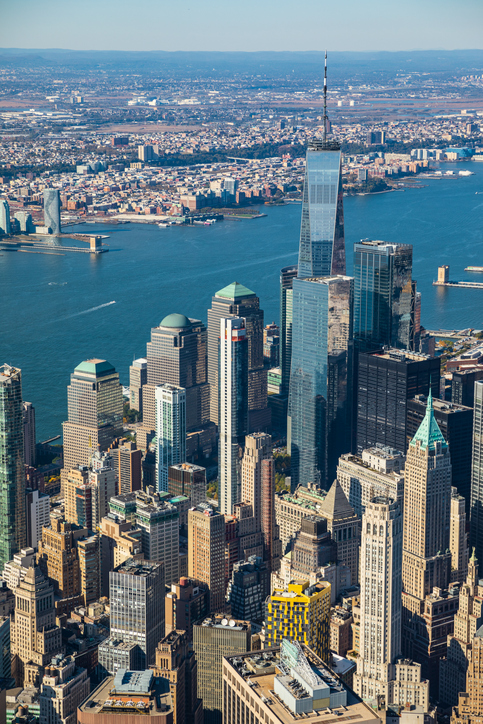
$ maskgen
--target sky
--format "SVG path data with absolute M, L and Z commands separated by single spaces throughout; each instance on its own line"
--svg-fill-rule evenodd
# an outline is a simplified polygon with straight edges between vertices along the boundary
M 483 0 L 383 0 L 0 0 L 0 48 L 58 48 L 82 50 L 166 50 L 256 51 L 351 50 L 355 51 L 382 50 L 483 49 Z

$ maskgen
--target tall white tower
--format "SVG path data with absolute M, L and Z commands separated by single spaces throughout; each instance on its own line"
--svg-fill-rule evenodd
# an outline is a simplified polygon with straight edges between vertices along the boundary
M 186 458 L 186 388 L 167 384 L 156 386 L 155 395 L 157 444 L 156 451 L 156 478 L 158 491 L 168 491 L 168 466 L 184 462 Z
M 219 418 L 219 466 L 220 512 L 224 514 L 232 514 L 233 506 L 241 500 L 241 462 L 245 436 L 248 432 L 248 343 L 245 319 L 240 317 L 220 318 Z

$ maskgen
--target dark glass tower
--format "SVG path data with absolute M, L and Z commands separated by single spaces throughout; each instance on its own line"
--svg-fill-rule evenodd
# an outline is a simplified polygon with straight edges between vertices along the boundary
M 475 381 L 474 394 L 473 442 L 472 455 L 471 502 L 470 523 L 470 545 L 475 548 L 477 560 L 483 561 L 483 380 Z
M 26 545 L 25 488 L 24 453 L 23 442 L 23 414 L 21 376 L 21 370 L 5 364 L 0 367 L 0 571 L 5 563 L 13 558 L 13 555 Z
M 351 414 L 350 391 L 352 370 L 353 279 L 344 275 L 311 279 L 293 279 L 293 337 L 289 408 L 291 420 L 291 451 L 292 489 L 301 484 L 315 483 L 325 487 L 334 479 L 338 457 L 350 449 Z
M 292 345 L 293 303 L 293 281 L 297 276 L 297 265 L 281 268 L 280 277 L 280 363 L 282 379 L 281 390 L 282 394 L 287 394 L 289 389 Z
M 412 294 L 412 245 L 392 244 L 381 241 L 363 240 L 354 244 L 354 339 L 359 350 L 366 351 L 375 350 L 385 345 L 409 350 L 412 346 L 411 334 L 412 330 L 411 318 Z

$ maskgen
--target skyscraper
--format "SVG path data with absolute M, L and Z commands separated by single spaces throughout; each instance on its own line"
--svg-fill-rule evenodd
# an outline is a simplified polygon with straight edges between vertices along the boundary
M 156 409 L 156 434 L 157 438 L 156 459 L 157 487 L 158 491 L 168 491 L 168 470 L 170 465 L 183 462 L 186 457 L 186 389 L 172 385 L 164 384 L 156 387 L 155 393 Z
M 188 431 L 198 428 L 209 421 L 209 389 L 207 383 L 207 333 L 205 325 L 199 320 L 186 318 L 186 315 L 173 313 L 164 317 L 159 326 L 151 329 L 151 341 L 147 343 L 147 386 L 143 388 L 143 424 L 155 430 L 154 407 L 154 386 L 166 384 L 186 388 L 186 427 Z
M 11 234 L 10 210 L 8 202 L 4 199 L 0 199 L 0 233 L 7 234 Z
M 393 665 L 397 656 L 401 654 L 401 587 L 402 539 L 402 516 L 398 503 L 383 496 L 373 498 L 367 505 L 362 520 L 361 548 L 360 643 L 354 686 L 356 693 L 364 699 L 373 699 L 385 693 L 389 704 L 389 681 L 394 678 Z
M 282 377 L 281 394 L 288 394 L 290 379 L 292 348 L 293 298 L 293 279 L 297 277 L 298 265 L 292 265 L 282 269 L 280 273 L 280 364 Z
M 292 353 L 289 410 L 291 421 L 291 470 L 293 491 L 299 483 L 305 486 L 312 482 L 325 487 L 334 479 L 338 457 L 350 449 L 351 411 L 350 396 L 352 373 L 352 339 L 353 279 L 345 276 L 330 276 L 318 278 L 293 279 L 293 310 Z
M 22 389 L 21 382 L 21 370 L 5 364 L 0 367 L 0 570 L 18 552 L 26 545 L 25 482 L 24 457 Z
M 28 569 L 24 578 L 15 589 L 16 606 L 11 622 L 11 638 L 12 672 L 16 679 L 17 685 L 26 687 L 38 684 L 46 666 L 51 660 L 53 656 L 62 650 L 62 639 L 61 630 L 55 623 L 54 590 L 53 586 L 49 579 L 45 577 L 39 567 L 32 565 Z
M 23 405 L 24 449 L 24 463 L 28 466 L 35 466 L 36 458 L 36 437 L 35 414 L 35 409 L 32 404 L 33 403 L 23 401 Z
M 144 357 L 134 360 L 129 369 L 129 382 L 130 396 L 129 401 L 130 407 L 138 411 L 142 414 L 143 410 L 142 405 L 142 388 L 147 382 L 147 361 Z
M 407 448 L 407 412 L 408 400 L 419 394 L 427 395 L 430 387 L 435 398 L 439 393 L 440 371 L 440 359 L 391 348 L 379 353 L 370 354 L 359 352 L 357 365 L 356 406 L 356 448 L 359 455 L 366 449 L 378 444 L 404 452 Z
M 470 545 L 475 548 L 476 556 L 479 561 L 483 561 L 483 380 L 475 381 L 474 392 L 473 442 L 472 456 L 471 491 L 470 514 Z
M 109 448 L 109 452 L 112 457 L 112 464 L 117 476 L 119 493 L 127 493 L 142 489 L 141 481 L 142 451 L 136 448 L 136 443 L 123 438 L 114 441 L 113 445 Z
M 93 454 L 99 447 L 102 451 L 107 450 L 115 438 L 122 434 L 123 409 L 122 392 L 118 374 L 108 361 L 97 359 L 90 359 L 79 364 L 75 369 L 68 387 L 68 421 L 63 423 L 64 449 L 64 468 L 62 472 L 63 481 L 71 469 L 75 469 L 80 465 L 89 466 Z
M 412 245 L 392 244 L 382 241 L 363 240 L 354 244 L 354 340 L 360 350 L 366 351 L 375 350 L 386 345 L 396 348 L 411 349 Z
M 442 605 L 445 599 L 450 578 L 451 557 L 450 544 L 451 465 L 449 448 L 435 420 L 431 393 L 428 397 L 426 415 L 408 449 L 405 470 L 402 574 L 403 588 L 403 653 L 421 663 L 424 675 L 430 678 L 433 695 L 437 696 L 439 680 L 439 660 L 446 652 L 445 641 L 440 648 L 435 636 L 431 633 L 436 615 L 448 610 L 455 605 Z M 452 633 L 452 625 L 446 631 Z M 435 605 L 440 597 L 441 602 Z
M 44 202 L 44 226 L 50 229 L 52 234 L 61 234 L 61 224 L 60 209 L 61 205 L 60 198 L 60 191 L 57 189 L 45 189 L 43 194 Z
M 154 663 L 156 646 L 164 636 L 165 626 L 165 609 L 164 602 L 165 588 L 163 564 L 153 561 L 136 561 L 129 559 L 109 574 L 110 588 L 110 635 L 125 642 L 138 644 L 144 655 L 141 664 L 143 669 Z
M 223 515 L 215 512 L 209 504 L 203 503 L 188 512 L 188 577 L 202 581 L 208 585 L 210 593 L 210 610 L 214 612 L 223 610 L 225 603 L 225 562 L 224 558 L 225 544 L 225 519 Z
M 248 432 L 248 343 L 245 319 L 237 317 L 229 317 L 220 319 L 219 374 L 219 481 L 220 511 L 225 514 L 232 514 L 233 506 L 241 500 L 241 459 L 245 436 Z
M 244 653 L 251 649 L 251 623 L 247 621 L 241 621 L 218 615 L 206 619 L 193 627 L 193 647 L 198 665 L 198 692 L 203 701 L 204 719 L 205 724 L 220 724 L 224 721 L 223 712 L 223 681 L 222 676 L 223 658 L 229 653 Z
M 208 380 L 210 387 L 210 420 L 219 426 L 220 407 L 219 392 L 220 388 L 219 373 L 220 319 L 240 317 L 245 318 L 245 323 L 248 352 L 248 405 L 255 422 L 263 422 L 265 413 L 267 409 L 267 372 L 263 368 L 263 338 L 264 316 L 259 306 L 259 299 L 254 292 L 237 282 L 233 282 L 216 293 L 212 300 L 212 307 L 208 311 Z
M 308 580 L 297 582 L 293 582 L 288 585 L 288 591 L 275 590 L 265 603 L 266 643 L 269 648 L 280 646 L 282 640 L 287 638 L 291 641 L 296 641 L 309 647 L 325 662 L 330 662 L 329 645 L 329 638 L 331 589 L 330 582 L 320 581 L 310 587 Z
M 483 688 L 482 684 L 483 678 L 483 626 L 480 626 L 473 639 L 472 646 L 472 655 L 467 674 L 466 691 L 459 694 L 458 705 L 453 711 L 451 719 L 451 724 L 481 724 L 483 716 Z
M 325 62 L 323 132 L 323 139 L 315 139 L 310 142 L 307 148 L 302 206 L 302 213 L 298 267 L 298 278 L 303 279 L 321 276 L 344 275 L 346 271 L 345 260 L 341 150 L 337 141 L 327 141 L 327 131 L 329 124 L 327 116 L 327 56 Z

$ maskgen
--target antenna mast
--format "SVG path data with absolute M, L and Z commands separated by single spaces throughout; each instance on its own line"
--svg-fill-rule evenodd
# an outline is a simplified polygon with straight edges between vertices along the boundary
M 323 124 L 324 124 L 323 131 L 323 141 L 325 145 L 327 138 L 327 51 L 325 51 L 325 55 L 324 78 L 324 101 Z

